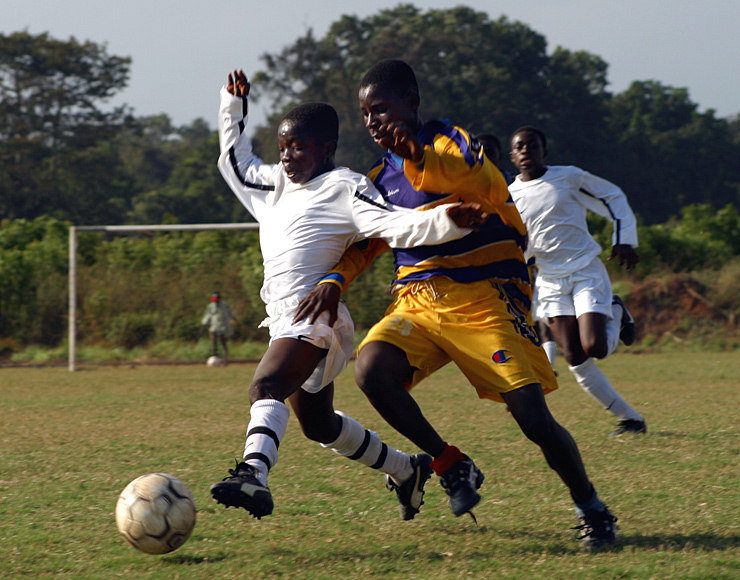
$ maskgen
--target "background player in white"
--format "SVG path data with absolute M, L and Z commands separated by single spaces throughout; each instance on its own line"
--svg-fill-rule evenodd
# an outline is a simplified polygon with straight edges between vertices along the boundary
M 513 199 L 526 225 L 529 238 L 528 252 L 535 257 L 537 269 L 536 283 L 540 313 L 547 321 L 579 385 L 603 405 L 605 409 L 620 419 L 618 427 L 611 435 L 646 432 L 645 419 L 620 396 L 593 359 L 603 359 L 614 351 L 620 339 L 626 344 L 632 344 L 635 336 L 634 320 L 619 297 L 613 294 L 607 270 L 599 258 L 601 248 L 588 231 L 586 216 L 589 210 L 610 219 L 614 223 L 613 250 L 610 259 L 618 259 L 620 265 L 632 270 L 638 262 L 636 219 L 622 190 L 612 183 L 573 166 L 545 166 L 544 161 L 547 154 L 546 136 L 538 128 L 526 126 L 516 130 L 511 137 L 511 160 L 520 172 L 509 187 Z
M 270 327 L 270 346 L 258 366 L 249 389 L 251 407 L 243 461 L 230 471 L 230 476 L 210 487 L 213 498 L 227 506 L 242 507 L 258 519 L 273 512 L 273 500 L 267 484 L 267 474 L 277 461 L 279 444 L 285 433 L 290 412 L 284 401 L 288 398 L 306 436 L 342 455 L 388 474 L 395 482 L 403 519 L 412 519 L 422 503 L 423 487 L 431 472 L 431 457 L 423 454 L 410 456 L 388 447 L 375 433 L 364 429 L 358 422 L 333 409 L 333 380 L 346 366 L 354 346 L 354 327 L 344 304 L 332 328 L 328 323 L 328 313 L 313 323 L 292 323 L 297 305 L 352 244 L 367 237 L 381 237 L 392 246 L 412 247 L 418 244 L 435 244 L 463 237 L 473 230 L 460 225 L 478 226 L 488 218 L 476 203 L 441 206 L 435 211 L 419 212 L 389 205 L 366 177 L 345 168 L 335 168 L 334 159 L 338 136 L 338 119 L 335 110 L 324 103 L 306 103 L 289 112 L 278 127 L 279 165 L 264 164 L 254 153 L 244 131 L 250 85 L 243 71 L 233 71 L 221 93 L 219 132 L 221 153 L 218 163 L 221 173 L 239 199 L 260 224 L 260 241 L 264 267 L 264 281 L 261 293 L 269 316 L 262 324 Z

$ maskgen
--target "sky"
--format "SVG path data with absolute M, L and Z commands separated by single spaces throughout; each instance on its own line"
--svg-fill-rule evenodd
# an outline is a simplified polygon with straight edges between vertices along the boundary
M 200 117 L 215 129 L 218 105 L 218 93 L 229 71 L 240 67 L 249 75 L 264 68 L 260 56 L 265 53 L 276 54 L 312 28 L 315 38 L 323 37 L 331 24 L 344 14 L 363 18 L 401 3 L 393 0 L 267 0 L 261 3 L 254 0 L 66 0 L 0 0 L 0 33 L 7 34 L 25 30 L 32 34 L 47 32 L 56 39 L 86 41 L 105 44 L 109 55 L 132 57 L 129 86 L 110 101 L 109 106 L 127 103 L 138 117 L 167 113 L 175 126 L 187 125 Z M 526 2 L 408 0 L 419 9 L 448 9 L 461 4 L 486 13 L 492 20 L 505 15 L 509 20 L 522 22 L 546 38 L 549 54 L 559 45 L 571 51 L 586 50 L 608 62 L 608 90 L 616 94 L 627 89 L 632 81 L 654 80 L 668 86 L 688 88 L 690 98 L 702 112 L 712 108 L 718 118 L 740 114 L 740 3 L 736 0 L 564 0 L 530 0 Z M 257 106 L 250 109 L 253 126 L 265 118 Z

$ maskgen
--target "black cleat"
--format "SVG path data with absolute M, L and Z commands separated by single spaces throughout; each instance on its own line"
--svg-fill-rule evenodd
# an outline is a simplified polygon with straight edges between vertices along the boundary
M 617 518 L 612 515 L 606 507 L 603 511 L 589 510 L 580 518 L 581 524 L 572 529 L 580 530 L 581 535 L 577 537 L 587 551 L 594 551 L 604 547 L 613 545 L 617 537 Z
M 636 336 L 636 327 L 635 320 L 619 295 L 613 295 L 613 300 L 612 304 L 616 304 L 620 305 L 622 309 L 622 313 L 620 331 L 620 340 L 627 346 L 628 346 L 634 343 Z
M 431 477 L 432 469 L 431 467 L 432 457 L 426 454 L 416 454 L 411 456 L 411 465 L 414 471 L 411 477 L 401 484 L 396 484 L 390 476 L 386 474 L 386 485 L 389 490 L 396 492 L 399 503 L 399 508 L 401 516 L 403 520 L 412 520 L 419 511 L 423 504 L 424 488 L 427 480 Z
M 647 429 L 646 424 L 643 420 L 627 419 L 619 421 L 618 428 L 609 435 L 609 437 L 617 437 L 626 433 L 641 434 L 647 434 Z
M 210 489 L 212 497 L 219 503 L 228 507 L 243 508 L 257 519 L 272 513 L 274 505 L 269 488 L 260 483 L 256 475 L 255 468 L 245 463 L 238 463 L 235 469 L 229 469 L 230 476 L 219 482 L 212 485 Z
M 459 517 L 473 509 L 480 502 L 481 497 L 477 492 L 484 480 L 484 476 L 469 457 L 465 456 L 466 458 L 458 462 L 450 469 L 440 476 L 442 485 L 449 497 L 450 507 L 455 516 Z

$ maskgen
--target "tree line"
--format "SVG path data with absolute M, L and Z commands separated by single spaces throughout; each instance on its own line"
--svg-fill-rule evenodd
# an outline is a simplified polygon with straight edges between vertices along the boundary
M 379 59 L 402 57 L 419 73 L 423 116 L 445 118 L 474 132 L 496 133 L 505 145 L 512 131 L 523 124 L 537 125 L 548 134 L 550 164 L 576 164 L 621 185 L 644 224 L 663 223 L 691 204 L 708 204 L 718 210 L 729 203 L 740 206 L 740 119 L 718 119 L 712 109 L 701 113 L 685 88 L 670 87 L 654 80 L 633 82 L 625 92 L 614 94 L 608 90 L 608 64 L 597 55 L 558 47 L 548 54 L 545 37 L 524 24 L 501 17 L 495 20 L 464 6 L 441 10 L 420 10 L 409 3 L 364 18 L 340 16 L 321 39 L 310 31 L 277 54 L 264 54 L 262 71 L 246 71 L 253 81 L 253 100 L 270 114 L 264 126 L 254 128 L 255 149 L 267 162 L 277 160 L 276 127 L 285 111 L 300 102 L 319 100 L 332 104 L 341 116 L 338 162 L 363 172 L 378 155 L 363 126 L 357 105 L 357 87 L 364 72 Z M 173 127 L 168 116 L 137 117 L 126 105 L 104 112 L 105 101 L 125 88 L 130 73 L 131 59 L 108 54 L 105 46 L 20 32 L 0 37 L 0 217 L 33 219 L 44 214 L 77 224 L 230 222 L 251 220 L 222 181 L 215 166 L 217 136 L 201 118 L 184 127 Z
M 718 271 L 740 254 L 740 118 L 719 119 L 712 110 L 700 112 L 686 89 L 667 86 L 657 81 L 635 81 L 624 93 L 608 92 L 607 65 L 599 56 L 558 47 L 548 54 L 545 37 L 525 25 L 463 7 L 423 11 L 411 5 L 401 5 L 366 18 L 341 16 L 320 39 L 310 31 L 277 54 L 262 55 L 262 71 L 250 71 L 253 102 L 269 111 L 265 126 L 253 128 L 255 149 L 268 163 L 277 161 L 276 128 L 285 111 L 301 102 L 316 100 L 331 103 L 340 115 L 339 163 L 361 171 L 371 165 L 379 153 L 363 126 L 357 103 L 357 86 L 366 69 L 380 59 L 401 57 L 416 69 L 422 96 L 422 116 L 445 118 L 474 132 L 497 134 L 506 148 L 507 136 L 520 125 L 536 125 L 548 134 L 549 163 L 578 165 L 622 186 L 639 218 L 642 261 L 635 276 L 706 269 Z M 67 229 L 69 224 L 194 223 L 252 221 L 216 170 L 218 136 L 202 118 L 176 128 L 166 115 L 137 117 L 127 105 L 104 111 L 104 102 L 127 86 L 131 59 L 108 54 L 104 45 L 19 32 L 0 38 L 0 343 L 57 345 L 64 341 L 67 309 Z M 153 339 L 193 340 L 205 296 L 220 288 L 240 314 L 242 339 L 265 338 L 255 328 L 264 313 L 258 294 L 262 273 L 257 238 L 251 233 L 202 232 L 113 237 L 92 233 L 80 236 L 81 339 L 126 347 Z M 375 322 L 385 307 L 392 265 L 388 255 L 353 285 L 347 297 L 360 330 Z M 609 247 L 610 225 L 594 216 L 589 224 L 603 247 Z

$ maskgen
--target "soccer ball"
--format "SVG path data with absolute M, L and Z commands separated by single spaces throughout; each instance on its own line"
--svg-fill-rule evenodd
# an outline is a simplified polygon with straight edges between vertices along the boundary
M 129 543 L 141 551 L 151 554 L 162 554 L 174 551 L 184 544 L 191 534 L 196 522 L 196 507 L 191 491 L 182 481 L 175 477 L 164 473 L 150 473 L 137 478 L 128 484 L 121 493 L 116 506 L 116 522 L 119 531 Z
M 223 360 L 220 357 L 216 356 L 212 356 L 207 359 L 207 366 L 212 367 L 216 366 L 220 366 L 223 364 Z

